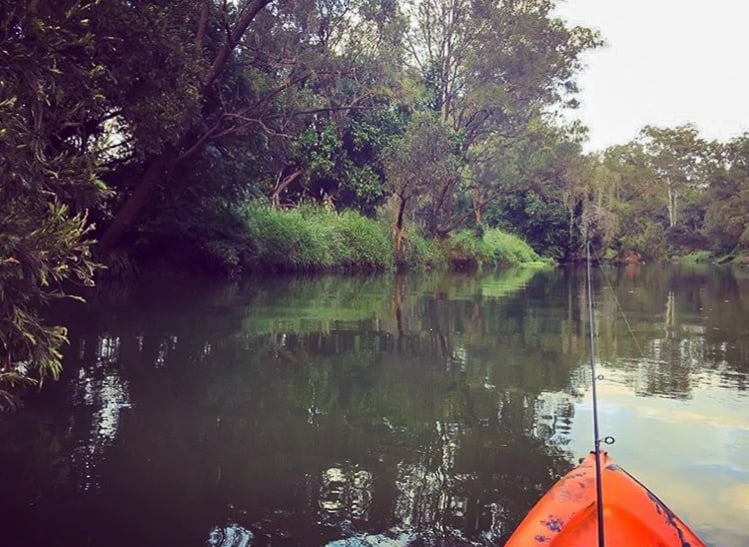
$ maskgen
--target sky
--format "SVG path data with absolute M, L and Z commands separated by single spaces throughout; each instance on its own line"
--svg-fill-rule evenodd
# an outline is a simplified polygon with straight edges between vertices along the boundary
M 586 67 L 578 78 L 581 106 L 573 115 L 590 128 L 587 151 L 597 151 L 614 144 L 623 144 L 635 138 L 642 127 L 648 125 L 671 127 L 692 122 L 704 138 L 726 141 L 749 130 L 749 73 L 745 59 L 749 52 L 749 1 L 740 0 L 558 0 L 557 14 L 571 25 L 587 26 L 601 32 L 607 45 L 583 56 Z

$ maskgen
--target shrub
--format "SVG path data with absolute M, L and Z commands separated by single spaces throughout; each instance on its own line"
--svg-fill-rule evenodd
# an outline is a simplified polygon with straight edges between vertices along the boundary
M 512 266 L 543 262 L 542 258 L 524 241 L 516 235 L 496 229 L 490 229 L 485 232 L 483 236 L 483 241 L 486 251 L 492 259 L 495 265 L 506 266 Z
M 543 259 L 525 242 L 517 236 L 497 229 L 488 229 L 479 239 L 474 232 L 466 230 L 455 233 L 444 242 L 444 252 L 451 267 L 455 269 L 472 269 L 486 267 L 505 267 L 535 264 L 551 264 L 550 259 Z
M 377 222 L 352 211 L 339 213 L 322 208 L 307 205 L 293 210 L 279 210 L 259 201 L 244 205 L 242 211 L 248 235 L 256 252 L 248 259 L 248 266 L 255 269 L 267 269 L 279 271 L 346 270 L 352 269 L 373 271 L 386 270 L 392 267 L 392 246 L 386 231 Z
M 460 270 L 480 268 L 491 261 L 490 255 L 482 240 L 477 238 L 471 231 L 465 230 L 452 234 L 443 244 L 445 256 L 451 268 Z
M 405 244 L 405 257 L 406 267 L 411 270 L 430 269 L 438 269 L 447 267 L 447 259 L 439 242 L 435 240 L 429 240 L 425 238 L 413 228 L 406 229 Z

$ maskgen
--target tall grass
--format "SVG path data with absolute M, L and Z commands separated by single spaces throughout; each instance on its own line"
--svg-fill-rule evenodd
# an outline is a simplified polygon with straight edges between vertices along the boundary
M 339 213 L 322 208 L 309 206 L 283 211 L 264 204 L 255 202 L 243 206 L 241 210 L 250 239 L 254 242 L 255 249 L 248 261 L 251 269 L 268 269 L 278 271 L 354 270 L 373 271 L 386 270 L 392 268 L 393 252 L 387 231 L 375 221 L 353 212 Z
M 538 264 L 552 264 L 551 260 L 543 258 L 530 247 L 526 242 L 516 235 L 496 229 L 488 229 L 483 236 L 483 242 L 492 261 L 495 266 L 512 266 Z
M 311 205 L 281 211 L 260 200 L 228 208 L 221 219 L 193 227 L 189 232 L 195 241 L 194 250 L 197 261 L 212 270 L 234 275 L 250 271 L 301 272 L 327 271 L 388 271 L 394 268 L 394 251 L 388 223 L 375 221 L 352 211 L 337 212 Z M 413 227 L 408 227 L 405 234 L 405 268 L 411 270 L 436 269 L 475 269 L 513 266 L 544 262 L 526 243 L 516 236 L 494 229 L 487 230 L 482 236 L 467 230 L 454 233 L 447 240 L 441 241 L 426 238 Z
M 447 269 L 448 265 L 448 259 L 442 247 L 437 240 L 427 239 L 412 227 L 406 228 L 405 239 L 405 267 L 410 270 L 422 270 Z
M 512 234 L 496 229 L 487 229 L 480 238 L 473 232 L 466 230 L 454 233 L 444 244 L 444 251 L 448 262 L 454 269 L 467 269 L 552 264 L 550 260 L 541 257 L 522 239 Z
M 712 257 L 710 251 L 704 250 L 697 250 L 699 251 L 694 251 L 688 254 L 676 257 L 673 260 L 682 264 L 688 265 L 707 264 L 711 263 Z

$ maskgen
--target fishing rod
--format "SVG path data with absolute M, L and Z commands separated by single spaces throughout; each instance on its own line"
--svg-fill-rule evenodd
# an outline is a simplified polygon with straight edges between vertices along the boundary
M 602 473 L 600 457 L 600 447 L 601 439 L 599 431 L 599 426 L 597 396 L 597 378 L 595 362 L 595 343 L 592 280 L 591 269 L 591 244 L 589 240 L 586 245 L 587 273 L 587 284 L 590 340 L 590 362 L 593 417 L 595 465 L 598 538 L 598 543 L 599 547 L 605 547 L 603 497 Z
M 605 547 L 605 530 L 609 532 L 610 543 L 635 547 L 639 545 L 657 545 L 665 547 L 705 547 L 704 543 L 645 486 L 617 465 L 609 465 L 609 456 L 601 450 L 601 444 L 613 444 L 616 440 L 608 436 L 601 438 L 599 429 L 597 387 L 597 381 L 603 378 L 596 373 L 595 352 L 595 329 L 592 280 L 592 244 L 586 241 L 588 307 L 590 331 L 590 363 L 593 412 L 594 450 L 573 469 L 555 483 L 527 514 L 505 545 L 507 547 L 526 547 L 530 545 L 543 545 Z M 606 499 L 618 498 L 623 504 L 607 506 L 609 516 L 626 515 L 626 518 L 609 518 L 604 522 L 603 474 L 606 474 Z M 596 512 L 589 511 L 591 503 L 596 503 Z M 601 276 L 607 281 L 605 268 L 601 268 Z M 597 527 L 592 526 L 592 518 L 597 518 Z M 612 296 L 617 303 L 616 294 L 612 290 Z

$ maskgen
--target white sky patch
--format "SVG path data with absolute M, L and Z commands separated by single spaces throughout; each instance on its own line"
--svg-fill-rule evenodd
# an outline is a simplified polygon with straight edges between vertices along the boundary
M 579 118 L 591 129 L 586 150 L 599 150 L 614 144 L 623 144 L 634 138 L 644 125 L 671 126 L 692 122 L 705 138 L 726 141 L 749 130 L 749 72 L 745 71 L 743 60 L 749 48 L 749 33 L 745 30 L 749 16 L 749 2 L 737 0 L 713 0 L 709 2 L 692 0 L 560 0 L 557 13 L 570 24 L 596 28 L 602 33 L 607 45 L 583 56 L 587 69 L 579 76 L 581 107 L 571 115 Z

